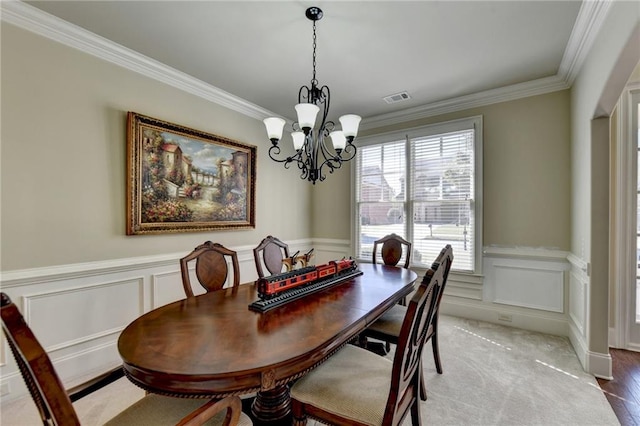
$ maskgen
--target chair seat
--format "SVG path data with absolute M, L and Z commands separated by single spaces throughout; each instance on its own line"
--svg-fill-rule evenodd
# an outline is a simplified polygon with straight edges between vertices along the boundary
M 169 397 L 152 394 L 149 394 L 107 422 L 105 425 L 120 426 L 171 425 L 175 425 L 182 419 L 209 401 L 208 399 L 190 399 Z M 209 425 L 222 425 L 227 410 L 223 410 L 204 424 Z M 251 419 L 242 412 L 238 425 L 247 426 L 252 425 Z
M 396 304 L 372 324 L 368 327 L 369 331 L 383 334 L 389 336 L 399 336 L 400 330 L 402 326 L 407 310 L 406 306 Z
M 397 340 L 407 311 L 407 306 L 395 305 L 368 327 L 367 334 L 375 338 L 376 335 L 388 337 L 391 340 Z M 431 336 L 433 329 L 433 324 L 430 324 L 426 335 Z
M 306 404 L 314 406 L 331 413 L 369 425 L 381 425 L 385 410 L 391 384 L 393 362 L 361 348 L 351 345 L 347 345 L 320 366 L 303 377 L 295 383 L 291 389 L 291 397 Z

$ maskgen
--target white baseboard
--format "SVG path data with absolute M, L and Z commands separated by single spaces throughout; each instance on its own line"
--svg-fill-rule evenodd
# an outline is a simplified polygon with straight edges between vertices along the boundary
M 443 314 L 482 321 L 544 333 L 563 336 L 567 336 L 568 332 L 567 320 L 564 315 L 524 309 L 517 307 L 512 307 L 504 305 L 498 305 L 471 299 L 465 299 L 458 297 L 448 295 L 445 290 L 445 295 L 442 301 L 441 310 Z

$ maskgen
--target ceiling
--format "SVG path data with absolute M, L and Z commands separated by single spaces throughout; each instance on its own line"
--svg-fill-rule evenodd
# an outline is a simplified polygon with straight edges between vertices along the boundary
M 467 97 L 529 82 L 566 81 L 563 65 L 575 58 L 568 57 L 574 25 L 579 17 L 581 1 L 256 1 L 28 1 L 31 5 L 199 80 L 285 118 L 292 119 L 300 86 L 310 83 L 312 72 L 312 23 L 304 15 L 308 6 L 320 6 L 325 15 L 317 24 L 317 80 L 331 89 L 330 120 L 346 113 L 354 113 L 372 119 Z M 409 92 L 410 100 L 388 105 L 382 98 L 403 91 Z

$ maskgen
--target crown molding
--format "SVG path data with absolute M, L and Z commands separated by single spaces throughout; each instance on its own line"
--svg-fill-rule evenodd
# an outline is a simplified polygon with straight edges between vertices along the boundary
M 253 118 L 262 119 L 277 114 L 193 77 L 137 52 L 38 9 L 18 0 L 2 0 L 1 5 L 1 20 L 26 30 L 94 56 L 199 97 Z
M 3 21 L 102 59 L 253 118 L 262 119 L 277 114 L 150 58 L 40 10 L 19 0 L 2 0 L 0 4 L 0 17 Z M 361 121 L 361 129 L 369 129 L 406 122 L 443 114 L 567 89 L 571 86 L 580 69 L 611 6 L 613 0 L 597 0 L 593 1 L 583 1 L 566 48 L 557 75 L 444 100 L 421 106 L 366 118 Z
M 580 70 L 610 9 L 612 2 L 611 0 L 599 0 L 597 1 L 583 1 L 578 15 L 564 53 L 559 69 L 558 74 L 571 86 Z
M 570 88 L 587 56 L 610 8 L 613 0 L 586 0 L 582 3 L 566 48 L 557 74 L 553 76 L 480 92 L 474 94 L 448 99 L 425 105 L 408 109 L 366 118 L 361 121 L 361 129 L 371 129 L 430 117 L 452 112 L 533 96 L 545 94 Z
M 489 105 L 552 92 L 566 89 L 570 87 L 563 79 L 557 76 L 553 76 L 485 91 L 440 101 L 425 105 L 371 117 L 362 120 L 360 129 L 371 129 L 430 117 L 467 109 Z

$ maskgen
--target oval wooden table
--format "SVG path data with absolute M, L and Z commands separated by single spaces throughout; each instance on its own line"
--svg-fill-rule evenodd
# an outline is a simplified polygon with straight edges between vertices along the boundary
M 412 291 L 417 275 L 410 270 L 382 265 L 360 264 L 363 275 L 264 313 L 250 311 L 247 306 L 258 298 L 254 283 L 246 284 L 189 298 L 160 307 L 143 315 L 127 326 L 119 337 L 118 346 L 126 374 L 133 383 L 150 392 L 181 397 L 219 397 L 257 392 L 252 408 L 252 415 L 261 423 L 277 422 L 291 414 L 288 383 L 304 374 L 325 360 L 401 299 Z

